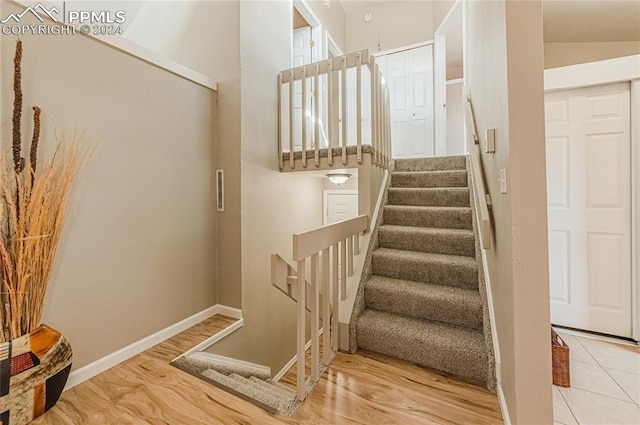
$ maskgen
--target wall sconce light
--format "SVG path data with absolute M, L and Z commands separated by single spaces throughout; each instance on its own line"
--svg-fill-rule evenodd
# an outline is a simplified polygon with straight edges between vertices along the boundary
M 332 174 L 327 174 L 326 177 L 333 183 L 337 185 L 340 185 L 346 182 L 351 176 L 351 174 L 343 173 L 330 173 Z

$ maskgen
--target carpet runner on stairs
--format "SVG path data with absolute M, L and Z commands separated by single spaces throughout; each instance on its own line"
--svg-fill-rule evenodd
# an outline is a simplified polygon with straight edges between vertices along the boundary
M 204 360 L 193 356 L 181 356 L 172 361 L 172 365 L 194 376 L 207 381 L 272 413 L 280 412 L 289 415 L 293 414 L 300 404 L 296 397 L 296 391 L 291 388 L 270 379 L 270 375 L 258 370 L 239 364 L 234 365 L 230 362 L 219 363 L 208 359 Z
M 483 326 L 483 301 L 478 288 L 478 267 L 465 156 L 404 160 L 396 160 L 388 195 L 388 205 L 384 206 L 382 223 L 378 231 L 378 248 L 372 253 L 371 276 L 364 284 L 364 310 L 356 320 L 356 339 L 358 347 L 388 355 L 480 382 L 487 382 L 488 358 Z

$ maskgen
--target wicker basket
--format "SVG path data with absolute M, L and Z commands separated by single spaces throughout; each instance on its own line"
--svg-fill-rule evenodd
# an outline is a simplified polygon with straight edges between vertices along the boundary
M 569 347 L 559 336 L 553 329 L 551 329 L 552 347 L 552 363 L 553 385 L 564 387 L 570 387 L 570 366 Z

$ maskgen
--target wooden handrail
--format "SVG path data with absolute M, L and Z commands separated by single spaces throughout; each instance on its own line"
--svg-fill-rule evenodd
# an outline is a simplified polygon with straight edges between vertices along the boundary
M 297 399 L 302 402 L 307 396 L 306 361 L 305 355 L 306 341 L 306 313 L 308 305 L 311 321 L 311 375 L 309 379 L 313 384 L 319 379 L 321 368 L 328 365 L 333 355 L 338 349 L 338 337 L 339 319 L 338 296 L 345 300 L 347 274 L 353 275 L 353 256 L 359 253 L 359 234 L 368 228 L 368 215 L 361 216 L 329 225 L 307 232 L 293 235 L 293 257 L 297 264 L 296 286 L 297 292 L 297 328 Z M 319 340 L 318 333 L 321 310 L 323 317 L 323 334 L 324 354 L 321 360 L 319 353 Z M 307 298 L 306 267 L 308 258 L 310 261 L 310 276 L 309 295 Z M 340 267 L 338 262 L 338 252 L 341 258 Z M 319 295 L 322 287 L 322 301 Z M 340 268 L 340 280 L 338 276 L 338 268 Z
M 368 223 L 368 215 L 361 215 L 355 218 L 338 222 L 330 225 L 321 227 L 307 232 L 293 235 L 293 257 L 294 261 L 298 261 L 311 256 L 311 255 L 331 246 L 367 229 Z
M 476 212 L 479 218 L 479 235 L 482 249 L 490 249 L 491 245 L 491 236 L 492 228 L 491 217 L 489 210 L 491 203 L 490 195 L 487 193 L 484 182 L 484 175 L 479 151 L 480 147 L 470 95 L 467 87 L 464 88 L 465 114 L 465 121 L 471 173 L 471 182 L 476 203 Z
M 361 59 L 361 64 L 368 64 L 374 57 L 369 55 L 368 49 L 364 49 L 359 51 L 330 59 L 324 60 L 309 64 L 303 65 L 283 71 L 283 83 L 289 83 L 292 79 L 295 81 L 303 79 L 306 76 L 313 75 L 317 63 L 318 69 L 318 75 L 326 74 L 332 70 L 341 69 L 344 60 L 346 68 L 356 67 L 357 65 L 358 55 Z

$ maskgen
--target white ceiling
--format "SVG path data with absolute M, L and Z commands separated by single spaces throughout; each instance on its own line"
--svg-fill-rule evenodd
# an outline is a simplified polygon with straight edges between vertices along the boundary
M 640 0 L 543 0 L 544 24 L 544 41 L 549 42 L 578 42 L 601 41 L 640 41 Z M 347 15 L 365 6 L 381 2 L 381 0 L 338 0 Z

